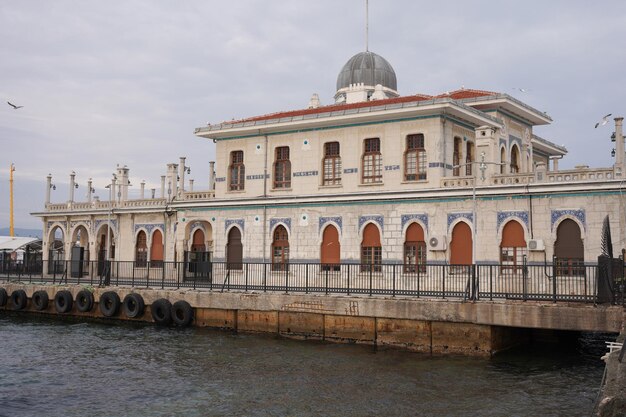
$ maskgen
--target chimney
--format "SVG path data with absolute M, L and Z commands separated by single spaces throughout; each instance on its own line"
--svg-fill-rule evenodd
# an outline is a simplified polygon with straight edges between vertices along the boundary
M 70 203 L 74 202 L 74 190 L 76 185 L 75 181 L 75 177 L 76 175 L 74 171 L 72 171 L 70 175 L 70 181 L 69 198 L 68 202 Z
M 626 159 L 625 150 L 625 146 L 623 132 L 623 117 L 617 117 L 613 120 L 615 120 L 616 150 L 615 170 L 622 176 L 624 175 L 625 163 L 625 157 Z
M 93 191 L 92 182 L 92 178 L 89 178 L 87 184 L 87 200 L 90 204 L 92 201 L 92 195 Z
M 140 182 L 140 197 L 142 200 L 145 199 L 145 180 L 142 180 L 141 184 Z
M 53 187 L 52 182 L 52 176 L 53 175 L 49 174 L 48 175 L 46 178 L 47 181 L 45 182 L 47 183 L 46 190 L 45 206 L 47 207 L 50 203 L 51 195 L 51 188 Z
M 161 193 L 160 191 L 161 198 L 165 198 L 165 178 L 167 178 L 163 175 L 162 177 L 161 175 Z

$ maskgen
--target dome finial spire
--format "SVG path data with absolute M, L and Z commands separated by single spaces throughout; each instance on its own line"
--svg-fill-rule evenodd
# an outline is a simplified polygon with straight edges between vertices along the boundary
M 368 14 L 369 6 L 368 8 L 369 2 L 368 0 L 365 1 L 366 15 L 365 35 L 365 39 L 366 47 L 365 49 L 367 53 L 369 51 L 368 44 L 368 29 L 369 23 Z

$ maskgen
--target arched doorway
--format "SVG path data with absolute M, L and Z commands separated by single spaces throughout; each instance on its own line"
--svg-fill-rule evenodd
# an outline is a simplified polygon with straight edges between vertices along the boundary
M 332 225 L 328 225 L 324 230 L 322 239 L 320 259 L 322 266 L 322 270 L 335 271 L 340 270 L 340 248 L 339 235 L 336 227 Z
M 106 225 L 101 226 L 97 234 L 97 239 L 96 241 L 98 246 L 97 250 L 98 256 L 98 275 L 102 277 L 105 273 L 109 274 L 110 270 L 105 270 L 106 263 L 107 259 L 111 261 L 115 261 L 115 242 L 114 240 L 115 236 L 112 230 Z M 107 251 L 107 242 L 109 246 Z
M 137 235 L 135 249 L 135 266 L 139 268 L 145 268 L 147 265 L 148 256 L 147 237 L 146 233 L 142 229 Z
M 565 219 L 557 226 L 557 239 L 555 243 L 555 254 L 557 266 L 557 275 L 574 276 L 579 276 L 584 275 L 584 245 L 581 236 L 580 228 L 574 220 L 570 219 Z
M 521 224 L 514 220 L 512 220 L 505 224 L 502 233 L 502 238 L 500 246 L 500 259 L 502 274 L 510 273 L 515 274 L 522 271 L 521 270 L 524 263 L 524 258 L 527 254 L 527 244 L 524 235 L 524 230 Z
M 159 267 L 163 266 L 164 255 L 163 236 L 160 230 L 156 229 L 152 235 L 152 239 L 150 251 L 150 261 L 152 267 Z
M 89 237 L 88 232 L 85 226 L 81 225 L 76 227 L 72 235 L 71 258 L 71 277 L 79 277 L 89 274 Z
M 272 245 L 272 271 L 283 271 L 287 270 L 289 261 L 289 240 L 287 231 L 285 227 L 279 224 L 274 231 Z
M 363 238 L 361 244 L 361 272 L 367 272 L 371 271 L 376 272 L 381 272 L 382 268 L 382 249 L 379 230 L 373 223 L 369 223 L 363 230 Z
M 472 265 L 472 232 L 470 226 L 464 222 L 459 222 L 454 226 L 452 233 L 452 238 L 450 246 L 450 265 Z
M 205 276 L 209 271 L 209 254 L 207 251 L 205 234 L 202 228 L 198 228 L 192 233 L 191 240 L 190 251 L 185 253 L 188 263 L 188 271 L 194 273 L 195 279 L 199 276 Z M 162 242 L 161 244 L 161 262 L 163 257 Z
M 424 238 L 424 232 L 421 226 L 417 223 L 412 223 L 407 229 L 405 237 L 404 248 L 404 273 L 425 272 L 426 268 L 426 246 Z
M 64 247 L 65 241 L 63 229 L 59 226 L 55 226 L 50 230 L 48 240 L 48 273 L 54 274 L 63 272 L 65 268 L 65 256 Z
M 232 227 L 228 234 L 228 241 L 226 249 L 227 263 L 227 269 L 234 270 L 242 270 L 243 266 L 243 252 L 242 237 L 240 229 L 237 227 Z

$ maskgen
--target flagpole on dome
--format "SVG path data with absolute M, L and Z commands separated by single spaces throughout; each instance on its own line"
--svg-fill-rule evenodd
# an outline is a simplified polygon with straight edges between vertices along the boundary
M 368 14 L 369 7 L 368 6 L 369 1 L 367 0 L 366 0 L 365 4 L 366 8 L 366 18 L 365 33 L 366 47 L 365 49 L 367 53 L 369 51 L 368 44 L 368 27 L 369 23 Z

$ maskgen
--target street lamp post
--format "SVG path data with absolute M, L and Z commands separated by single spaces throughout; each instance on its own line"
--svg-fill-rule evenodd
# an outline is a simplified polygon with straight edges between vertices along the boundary
M 111 251 L 111 217 L 113 206 L 114 199 L 113 192 L 117 178 L 117 177 L 114 173 L 111 183 L 106 186 L 105 188 L 109 189 L 109 209 L 107 215 L 107 229 L 106 250 L 105 261 L 102 276 L 100 280 L 102 284 L 102 278 L 104 278 L 104 284 L 108 286 L 109 280 L 111 256 L 110 249 Z

